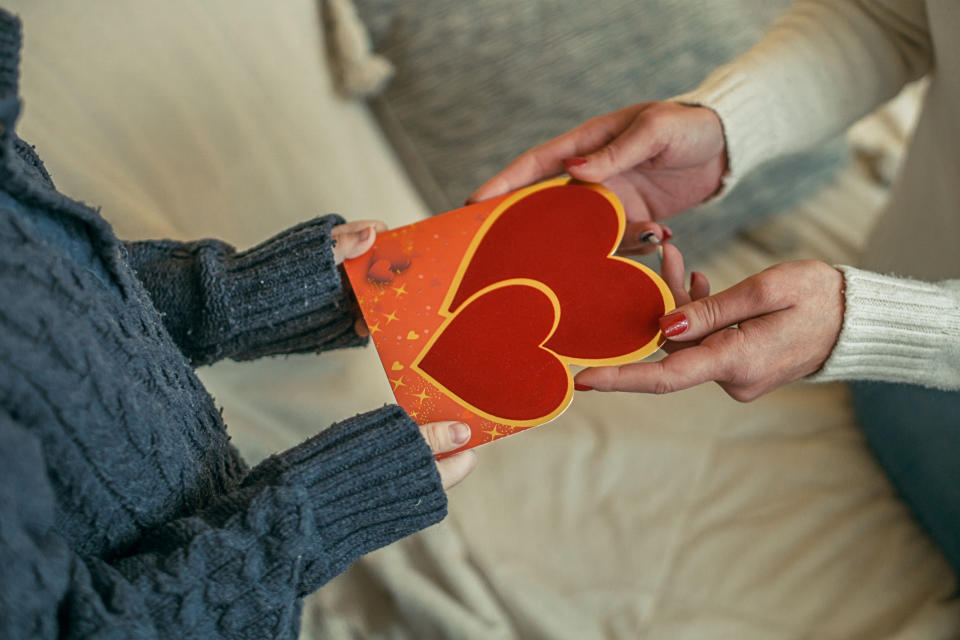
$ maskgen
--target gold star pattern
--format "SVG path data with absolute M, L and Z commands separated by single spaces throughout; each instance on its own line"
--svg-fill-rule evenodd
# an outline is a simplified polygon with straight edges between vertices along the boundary
M 399 298 L 400 296 L 405 294 L 408 293 L 405 288 L 405 284 L 401 283 L 400 287 L 392 287 L 392 289 L 396 292 L 396 296 Z
M 491 429 L 482 431 L 486 434 L 490 436 L 491 441 L 504 436 L 507 434 L 501 433 L 497 430 L 497 425 L 493 425 Z
M 371 324 L 368 328 L 371 335 L 372 335 L 383 330 L 379 328 L 379 323 L 374 323 L 376 324 Z
M 395 392 L 398 388 L 407 386 L 407 384 L 403 382 L 403 376 L 401 375 L 397 380 L 390 379 L 390 382 L 394 385 L 393 388 Z
M 419 398 L 421 406 L 425 400 L 432 397 L 427 393 L 424 388 L 420 393 L 412 394 L 412 398 L 413 397 Z
M 387 320 L 387 325 L 389 325 L 392 321 L 400 319 L 399 318 L 399 317 L 395 315 L 396 310 L 395 310 L 389 314 L 384 313 L 380 314 L 383 315 Z

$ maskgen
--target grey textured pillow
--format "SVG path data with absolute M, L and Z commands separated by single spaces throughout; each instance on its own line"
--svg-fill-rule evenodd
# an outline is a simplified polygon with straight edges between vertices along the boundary
M 440 212 L 460 205 L 473 190 L 518 154 L 569 129 L 587 119 L 636 102 L 667 98 L 695 87 L 710 70 L 737 55 L 760 37 L 766 25 L 790 3 L 786 0 L 473 0 L 466 2 L 443 0 L 355 0 L 358 12 L 370 32 L 375 51 L 394 63 L 397 73 L 373 104 L 376 115 L 431 210 Z M 678 244 L 693 261 L 721 245 L 732 233 L 770 214 L 785 209 L 825 182 L 847 156 L 841 140 L 817 150 L 780 160 L 745 178 L 727 198 L 671 220 Z

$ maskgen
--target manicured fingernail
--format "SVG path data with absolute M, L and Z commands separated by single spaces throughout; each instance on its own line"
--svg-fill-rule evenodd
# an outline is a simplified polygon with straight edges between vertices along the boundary
M 575 390 L 580 391 L 589 391 L 593 390 L 593 387 L 586 385 L 575 383 L 574 386 Z
M 370 237 L 372 231 L 372 227 L 367 226 L 360 233 L 359 231 L 358 238 L 359 242 L 366 242 Z
M 469 440 L 471 433 L 469 426 L 461 422 L 457 422 L 450 425 L 450 436 L 454 444 L 459 445 L 465 444 Z
M 670 240 L 673 236 L 674 235 L 670 228 L 665 226 L 661 225 L 661 227 L 663 230 L 663 234 L 664 234 L 663 238 L 666 242 L 666 240 Z
M 658 243 L 657 250 L 659 260 L 661 267 L 664 257 L 664 252 L 663 245 Z
M 675 313 L 664 316 L 659 319 L 660 328 L 663 334 L 668 338 L 677 336 L 685 332 L 689 327 L 689 322 L 684 313 Z
M 644 243 L 647 243 L 656 245 L 660 244 L 660 240 L 653 231 L 648 231 L 640 235 L 639 240 Z
M 583 157 L 571 157 L 563 160 L 563 164 L 568 168 L 580 166 L 587 162 L 587 158 Z

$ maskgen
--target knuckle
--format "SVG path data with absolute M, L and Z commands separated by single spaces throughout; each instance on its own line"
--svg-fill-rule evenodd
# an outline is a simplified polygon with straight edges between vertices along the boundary
M 717 325 L 721 322 L 722 314 L 721 303 L 715 298 L 705 298 L 694 304 L 695 313 L 699 315 L 699 319 L 704 329 L 718 329 L 723 328 Z
M 619 162 L 623 154 L 619 146 L 615 144 L 609 144 L 602 148 L 599 154 L 601 158 L 611 166 L 614 167 L 619 167 Z
M 665 395 L 671 393 L 676 390 L 676 386 L 670 377 L 666 368 L 661 361 L 657 369 L 657 374 L 654 381 L 652 392 L 657 395 Z
M 445 450 L 445 440 L 443 433 L 446 427 L 440 423 L 430 423 L 422 428 L 423 434 L 432 452 L 439 452 Z
M 655 383 L 652 392 L 657 395 L 665 395 L 673 392 L 673 385 L 667 380 L 663 378 L 659 378 Z
M 778 282 L 777 273 L 774 269 L 770 269 L 752 278 L 750 289 L 749 288 L 751 302 L 757 307 L 763 308 L 775 306 L 780 296 L 780 287 Z
M 541 154 L 530 154 L 528 162 L 531 164 L 533 172 L 539 175 L 547 175 L 553 171 L 554 167 L 547 167 Z

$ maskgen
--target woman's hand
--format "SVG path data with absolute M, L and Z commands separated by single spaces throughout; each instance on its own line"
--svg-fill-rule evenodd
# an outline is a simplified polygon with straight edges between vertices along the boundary
M 718 116 L 710 109 L 666 102 L 638 104 L 588 121 L 576 128 L 523 154 L 478 189 L 467 202 L 473 202 L 488 199 L 564 172 L 579 180 L 602 183 L 613 191 L 624 204 L 628 223 L 662 220 L 701 203 L 719 190 L 727 166 L 724 134 Z M 628 225 L 626 237 L 639 237 L 643 232 Z M 622 251 L 632 249 L 625 243 Z
M 376 238 L 376 234 L 387 230 L 387 226 L 384 222 L 375 220 L 361 220 L 338 225 L 331 230 L 331 237 L 333 241 L 333 252 L 336 266 L 342 264 L 344 260 L 361 256 L 371 248 Z M 365 338 L 370 334 L 362 315 L 355 320 L 354 329 L 358 336 Z M 342 277 L 346 284 L 346 276 Z
M 664 249 L 664 276 L 682 306 L 660 319 L 661 327 L 668 340 L 668 356 L 658 362 L 630 364 L 618 367 L 602 367 L 584 370 L 575 378 L 578 384 L 605 391 L 619 390 L 652 393 L 668 393 L 714 380 L 735 400 L 749 402 L 782 385 L 815 372 L 821 368 L 835 345 L 841 329 L 844 311 L 843 276 L 839 271 L 822 262 L 810 260 L 777 264 L 713 296 L 707 296 L 710 287 L 702 275 L 693 274 L 690 292 L 684 292 L 682 258 L 674 246 L 666 245 Z
M 424 424 L 420 427 L 420 431 L 435 455 L 452 451 L 467 443 L 470 438 L 470 428 L 463 422 L 443 421 Z M 476 453 L 471 449 L 436 461 L 437 466 L 444 489 L 448 489 L 460 482 L 476 466 L 477 460 Z

